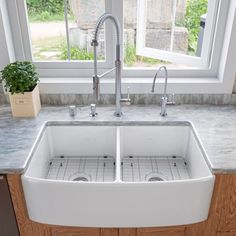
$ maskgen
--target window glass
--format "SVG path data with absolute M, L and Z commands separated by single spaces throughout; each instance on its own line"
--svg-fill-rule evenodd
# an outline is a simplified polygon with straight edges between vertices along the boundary
M 92 0 L 88 1 L 80 0 L 55 0 L 51 1 L 39 0 L 27 0 L 27 6 L 29 21 L 31 41 L 33 60 L 38 61 L 75 60 L 87 61 L 93 59 L 93 51 L 91 45 L 91 41 L 97 18 L 103 13 L 105 12 L 105 0 Z M 104 29 L 102 29 L 100 34 L 98 52 L 98 58 L 101 60 L 105 59 L 105 42 Z M 68 29 L 67 26 L 65 16 L 65 10 L 66 8 L 68 23 Z
M 124 0 L 123 15 L 124 13 L 124 63 L 126 67 L 138 67 L 142 66 L 149 67 L 156 66 L 159 64 L 168 64 L 169 67 L 188 67 L 184 64 L 180 65 L 181 64 L 172 63 L 167 60 L 154 59 L 152 55 L 148 56 L 148 52 L 143 56 L 137 55 L 136 51 L 137 35 L 137 18 L 144 14 L 143 26 L 141 34 L 143 38 L 143 47 L 160 50 L 164 52 L 172 52 L 176 54 L 187 55 L 197 57 L 201 56 L 206 20 L 208 0 L 149 0 L 141 1 L 144 3 L 145 7 L 138 9 L 138 0 Z

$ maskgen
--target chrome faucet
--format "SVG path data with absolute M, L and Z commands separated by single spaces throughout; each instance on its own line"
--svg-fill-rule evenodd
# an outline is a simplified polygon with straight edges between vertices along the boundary
M 91 44 L 94 48 L 94 67 L 93 86 L 93 90 L 94 100 L 97 101 L 99 100 L 100 90 L 100 78 L 104 77 L 106 75 L 115 70 L 115 83 L 116 105 L 116 110 L 114 114 L 114 115 L 118 117 L 122 116 L 121 103 L 121 102 L 125 102 L 129 103 L 130 102 L 129 93 L 127 98 L 121 98 L 121 44 L 120 46 L 121 38 L 121 32 L 119 21 L 112 14 L 108 13 L 105 13 L 101 16 L 100 16 L 97 22 L 94 34 L 94 37 Z M 97 55 L 98 37 L 99 31 L 104 23 L 107 19 L 109 19 L 114 23 L 116 31 L 116 54 L 115 67 L 107 71 L 100 75 L 98 75 L 97 60 Z
M 161 110 L 160 115 L 164 117 L 167 115 L 166 108 L 167 103 L 168 105 L 168 100 L 166 92 L 167 92 L 167 83 L 168 75 L 167 68 L 165 66 L 161 66 L 157 71 L 154 77 L 153 81 L 152 88 L 151 92 L 155 93 L 154 92 L 156 79 L 158 75 L 161 70 L 164 70 L 165 74 L 165 78 L 164 93 L 161 99 Z

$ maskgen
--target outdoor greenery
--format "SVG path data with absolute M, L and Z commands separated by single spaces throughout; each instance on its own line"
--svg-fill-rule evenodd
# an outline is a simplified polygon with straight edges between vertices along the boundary
M 197 47 L 199 29 L 201 16 L 207 12 L 207 8 L 208 0 L 186 0 L 186 12 L 185 17 L 176 22 L 176 26 L 180 26 L 188 28 L 188 54 L 195 54 Z M 63 0 L 26 0 L 30 19 L 30 22 L 39 22 L 60 21 L 64 21 L 64 11 Z M 48 59 L 45 55 L 46 52 L 54 52 L 54 56 L 50 59 L 67 60 L 67 48 L 65 39 L 61 40 L 61 34 L 58 39 L 52 38 L 45 38 L 44 42 L 39 42 L 43 40 L 39 38 L 37 42 L 33 42 L 33 46 L 36 50 L 34 53 L 34 57 L 39 60 L 43 60 Z M 136 54 L 136 48 L 134 44 L 129 42 L 125 45 L 124 56 L 124 63 L 128 66 L 141 65 L 150 66 L 154 65 L 158 63 L 166 63 L 166 62 L 150 58 L 138 56 Z M 89 52 L 85 49 L 81 49 L 75 46 L 71 46 L 71 60 L 93 60 L 93 53 Z M 69 14 L 69 19 L 74 20 L 72 14 Z M 100 57 L 99 59 L 105 59 Z
M 10 90 L 11 94 L 18 93 L 31 92 L 37 84 L 39 80 L 38 73 L 36 72 L 36 68 L 34 64 L 31 62 L 25 61 L 19 62 L 21 61 L 16 61 L 16 62 L 8 64 L 1 72 L 2 77 L 0 80 L 0 82 L 4 82 L 4 86 L 6 90 Z
M 167 62 L 156 59 L 140 56 L 136 55 L 136 48 L 134 44 L 129 42 L 125 47 L 124 57 L 124 61 L 125 65 L 129 66 L 129 67 L 133 66 L 137 63 L 143 63 L 147 65 L 145 66 L 151 66 L 156 64 L 159 63 L 165 64 Z
M 61 0 L 27 0 L 27 4 L 29 13 L 32 14 L 39 14 L 43 12 L 47 12 L 50 14 L 63 14 L 64 9 L 63 6 L 63 1 Z
M 41 22 L 58 21 L 64 21 L 64 14 L 53 14 L 53 15 L 46 11 L 42 11 L 44 12 L 34 14 L 30 14 L 29 17 L 31 22 Z
M 191 52 L 195 52 L 197 48 L 198 34 L 199 33 L 200 21 L 201 15 L 205 14 L 207 12 L 207 8 L 208 0 L 187 0 L 186 14 L 185 17 L 185 26 L 188 30 L 189 34 L 189 43 L 188 50 Z
M 71 56 L 71 60 L 93 60 L 94 57 L 92 52 L 87 52 L 86 49 L 81 49 L 75 46 L 71 46 L 70 50 Z M 67 46 L 65 45 L 63 45 L 61 49 L 60 59 L 63 60 L 67 60 L 68 58 L 68 53 Z
M 64 7 L 63 0 L 25 0 L 27 1 L 27 5 L 29 16 L 31 22 L 36 22 L 55 21 L 63 21 L 64 19 Z M 72 14 L 70 14 L 70 9 L 68 9 L 69 13 L 68 16 L 69 20 L 73 20 L 74 19 Z
M 131 43 L 128 43 L 125 47 L 125 52 L 124 63 L 128 66 L 132 66 L 135 62 L 137 59 L 136 50 L 135 46 Z

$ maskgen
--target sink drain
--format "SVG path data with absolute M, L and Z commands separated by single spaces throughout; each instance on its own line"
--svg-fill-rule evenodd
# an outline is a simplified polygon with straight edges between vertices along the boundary
M 85 173 L 78 172 L 73 174 L 69 177 L 70 182 L 71 181 L 80 182 L 90 182 L 91 180 L 91 176 Z
M 151 173 L 147 175 L 146 174 L 145 180 L 149 182 L 155 182 L 168 180 L 168 178 L 162 174 L 160 173 L 154 172 L 152 173 Z
M 73 180 L 73 181 L 77 181 L 88 182 L 89 180 L 85 177 L 78 177 L 74 179 Z
M 151 177 L 147 180 L 150 182 L 155 181 L 163 181 L 165 180 L 160 177 L 156 176 L 155 177 Z

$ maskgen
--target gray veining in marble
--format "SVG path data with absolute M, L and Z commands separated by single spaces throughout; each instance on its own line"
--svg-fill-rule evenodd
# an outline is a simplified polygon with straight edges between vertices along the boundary
M 89 107 L 80 107 L 76 118 L 69 117 L 67 107 L 44 107 L 37 118 L 23 119 L 25 118 L 12 118 L 9 106 L 0 106 L 0 173 L 19 173 L 23 172 L 28 162 L 29 153 L 44 122 L 49 120 L 79 122 L 87 123 L 91 122 L 94 124 L 103 122 L 108 122 L 116 124 L 131 122 L 147 122 L 170 121 L 192 121 L 207 153 L 210 165 L 214 173 L 236 173 L 236 106 L 183 105 L 168 106 L 168 116 L 164 118 L 159 116 L 160 106 L 137 106 L 123 107 L 125 114 L 122 118 L 117 118 L 113 116 L 114 106 L 103 107 L 105 106 L 98 106 L 97 110 L 99 114 L 96 118 L 89 117 Z
M 236 82 L 233 87 L 233 94 L 235 94 L 236 92 Z
M 0 82 L 0 105 L 8 104 L 8 99 L 6 95 L 4 93 L 2 84 Z
M 236 105 L 236 94 L 175 94 L 175 101 L 177 105 L 184 104 L 198 104 L 225 105 Z M 41 94 L 41 98 L 42 104 L 47 105 L 56 105 L 54 106 L 63 105 L 70 105 L 74 104 L 81 105 L 88 105 L 93 103 L 93 96 L 90 94 Z M 133 105 L 142 105 L 159 104 L 162 95 L 154 94 L 131 94 L 130 96 Z M 110 105 L 115 103 L 115 95 L 101 94 L 101 98 L 98 104 L 106 105 Z
M 177 105 L 184 104 L 190 104 L 201 105 L 205 104 L 212 105 L 236 105 L 236 94 L 177 94 L 175 96 L 175 101 Z M 93 94 L 40 94 L 42 105 L 55 106 L 70 105 L 74 104 L 79 105 L 88 105 L 93 103 Z M 132 94 L 130 95 L 133 105 L 142 105 L 159 104 L 160 99 L 162 95 L 154 94 Z M 99 102 L 100 105 L 110 105 L 115 104 L 115 96 L 111 94 L 101 94 L 101 98 Z M 9 104 L 9 99 L 7 95 L 0 91 L 0 105 Z M 235 93 L 236 93 L 236 86 L 235 88 Z

